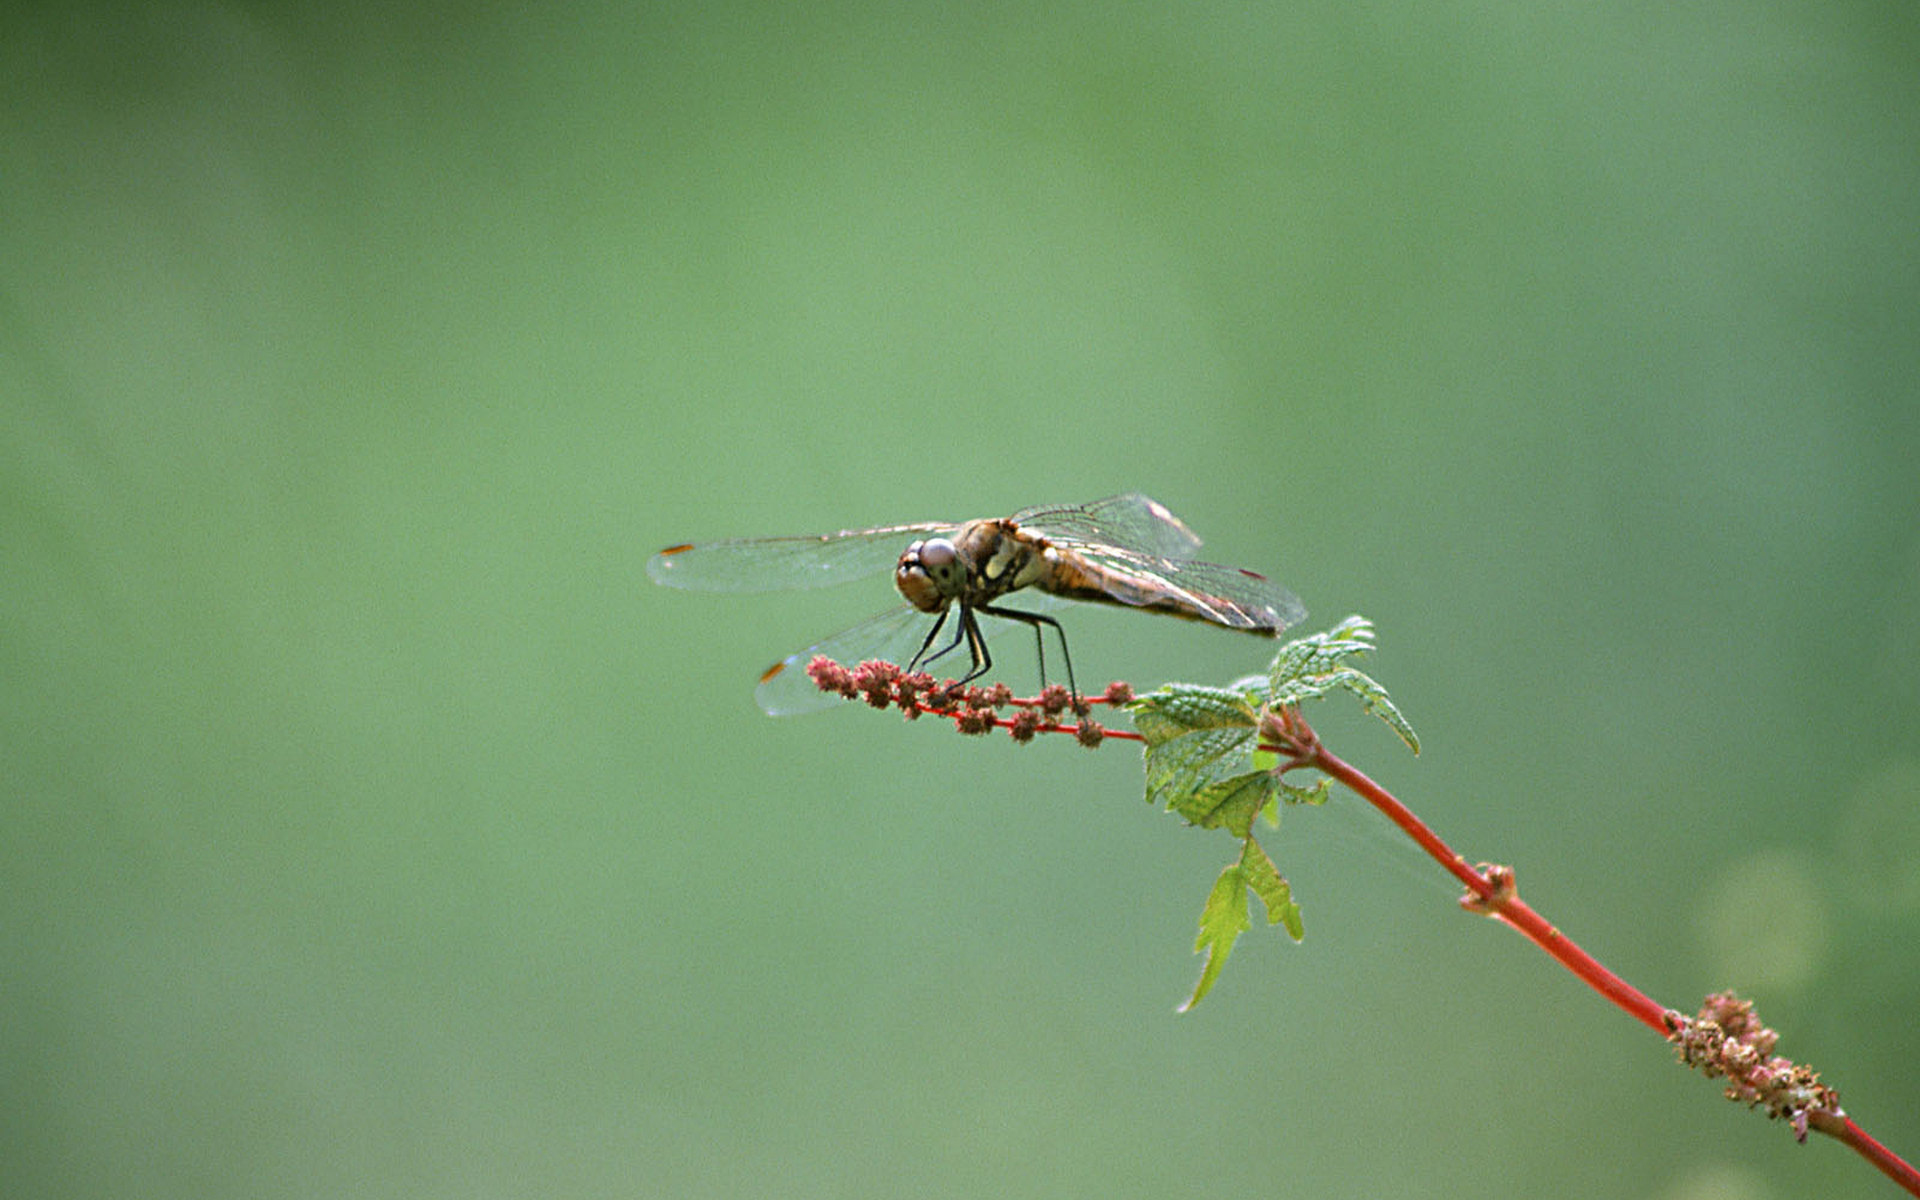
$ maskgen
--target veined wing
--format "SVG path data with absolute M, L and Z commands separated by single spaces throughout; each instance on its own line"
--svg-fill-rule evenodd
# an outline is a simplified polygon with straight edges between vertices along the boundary
M 1305 619 L 1306 609 L 1290 591 L 1262 575 L 1246 569 L 1190 559 L 1172 559 L 1138 553 L 1124 547 L 1080 543 L 1066 548 L 1096 569 L 1093 581 L 1105 597 L 1119 604 L 1158 609 L 1240 630 L 1275 635 Z
M 1190 558 L 1203 541 L 1163 505 L 1136 491 L 1080 505 L 1034 507 L 1015 514 L 1012 519 L 1018 526 L 1060 542 L 1115 547 L 1144 555 L 1168 559 Z
M 953 533 L 954 524 L 918 523 L 839 531 L 831 534 L 699 542 L 669 547 L 651 556 L 646 571 L 657 584 L 698 590 L 752 592 L 814 587 L 841 583 L 891 570 L 912 537 Z
M 1290 591 L 1253 571 L 1191 559 L 1202 540 L 1162 504 L 1140 493 L 1127 493 L 1082 505 L 1024 510 L 1013 518 L 1020 528 L 1040 535 L 1099 569 L 1089 581 L 1106 598 L 1121 604 L 1159 609 L 1237 629 L 1274 634 L 1305 619 L 1306 609 Z
M 759 706 L 770 716 L 791 715 L 820 709 L 841 702 L 838 696 L 820 691 L 805 669 L 816 655 L 823 655 L 850 667 L 868 659 L 881 659 L 904 665 L 918 649 L 935 618 L 903 603 L 797 652 L 774 664 L 763 674 L 755 693 Z
M 761 708 L 770 716 L 794 715 L 843 703 L 838 696 L 821 692 L 805 671 L 814 656 L 823 655 L 849 667 L 873 658 L 905 666 L 922 646 L 938 615 L 922 612 L 904 603 L 831 636 L 774 664 L 763 675 L 754 695 Z M 1043 593 L 1020 593 L 1020 607 L 1031 611 L 1058 608 L 1063 601 Z M 983 614 L 980 619 L 982 636 L 991 642 L 1008 629 L 1028 627 Z M 950 664 L 950 659 L 921 667 L 940 678 L 962 674 L 967 660 L 964 644 L 957 651 L 963 671 L 939 669 Z M 938 650 L 952 639 L 957 629 L 950 620 L 932 648 Z

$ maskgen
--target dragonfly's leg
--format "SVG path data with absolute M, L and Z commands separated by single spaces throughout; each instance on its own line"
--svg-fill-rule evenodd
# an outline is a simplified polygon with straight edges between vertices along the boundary
M 1023 611 L 976 605 L 973 611 L 1027 624 L 1034 628 L 1039 657 L 1042 688 L 1045 684 L 1044 640 L 1041 625 L 1053 628 L 1059 640 L 1069 679 L 1069 693 L 1075 700 L 1079 698 L 1064 630 L 1056 620 L 1047 616 Z
M 961 614 L 961 621 L 967 640 L 972 663 L 969 672 L 958 681 L 964 683 L 979 677 L 991 669 L 992 661 L 985 639 L 978 626 L 974 608 L 963 604 Z
M 922 666 L 927 665 L 949 653 L 959 645 L 964 633 L 963 629 L 956 629 L 954 640 L 938 651 L 929 656 L 927 652 L 943 627 L 951 611 L 950 607 L 941 611 L 935 624 L 930 630 L 919 649 L 905 667 L 909 673 Z

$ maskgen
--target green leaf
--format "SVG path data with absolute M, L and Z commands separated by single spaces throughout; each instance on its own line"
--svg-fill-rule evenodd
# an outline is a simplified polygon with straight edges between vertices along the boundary
M 1258 718 L 1257 707 L 1245 692 L 1187 684 L 1175 683 L 1136 698 L 1129 707 L 1133 722 L 1149 747 L 1155 747 L 1196 731 L 1235 728 L 1253 728 Z
M 1278 794 L 1269 796 L 1260 811 L 1260 818 L 1269 828 L 1278 829 L 1280 821 Z
M 1332 779 L 1322 776 L 1310 787 L 1301 787 L 1281 782 L 1279 786 L 1279 798 L 1289 805 L 1300 805 L 1319 806 L 1329 802 Z
M 1176 684 L 1136 699 L 1130 709 L 1134 723 L 1146 741 L 1146 799 L 1172 809 L 1193 804 L 1196 792 L 1243 769 L 1244 755 L 1256 743 L 1257 709 L 1245 694 L 1222 689 Z
M 1253 821 L 1266 807 L 1280 785 L 1270 771 L 1252 771 L 1217 780 L 1202 787 L 1198 791 L 1175 797 L 1168 807 L 1192 823 L 1205 828 L 1226 828 L 1237 838 L 1247 838 Z
M 1245 837 L 1239 859 L 1224 869 L 1215 881 L 1202 912 L 1194 951 L 1207 954 L 1202 972 L 1191 996 L 1179 1007 L 1179 1012 L 1188 1012 L 1206 996 L 1220 976 L 1238 937 L 1252 927 L 1247 896 L 1250 891 L 1261 899 L 1269 924 L 1281 924 L 1296 943 L 1305 936 L 1299 906 L 1292 900 L 1290 886 L 1254 838 Z
M 1147 801 L 1172 809 L 1190 803 L 1195 794 L 1210 784 L 1229 777 L 1243 769 L 1247 750 L 1255 739 L 1255 730 L 1249 729 L 1203 730 L 1188 734 L 1146 752 Z
M 1194 951 L 1206 953 L 1206 959 L 1199 979 L 1192 994 L 1179 1008 L 1180 1013 L 1189 1011 L 1203 999 L 1218 978 L 1239 935 L 1251 927 L 1248 909 L 1246 875 L 1239 861 L 1227 867 L 1215 881 L 1201 915 L 1199 932 Z
M 1285 644 L 1273 661 L 1268 678 L 1267 703 L 1277 709 L 1322 697 L 1335 690 L 1345 690 L 1359 698 L 1364 710 L 1384 721 L 1416 754 L 1419 748 L 1417 735 L 1380 684 L 1344 661 L 1365 654 L 1373 648 L 1374 626 L 1366 619 L 1356 615 L 1348 618 L 1332 629 Z
M 1290 886 L 1264 851 L 1252 838 L 1248 838 L 1244 846 L 1240 866 L 1248 886 L 1261 900 L 1266 910 L 1269 924 L 1282 924 L 1295 943 L 1302 940 L 1304 933 L 1300 907 L 1292 900 Z
M 1256 819 L 1278 825 L 1280 805 L 1325 805 L 1333 781 L 1323 776 L 1307 787 L 1286 783 L 1277 769 L 1286 763 L 1275 751 L 1259 750 L 1258 727 L 1265 714 L 1344 690 L 1359 699 L 1364 709 L 1384 721 L 1417 754 L 1418 737 L 1381 685 L 1348 662 L 1374 648 L 1374 626 L 1364 618 L 1353 615 L 1329 631 L 1294 640 L 1281 647 L 1264 679 L 1241 680 L 1226 689 L 1174 683 L 1135 700 L 1129 709 L 1146 746 L 1147 797 L 1199 827 L 1224 829 L 1243 842 L 1240 857 L 1217 876 L 1202 912 L 1194 951 L 1206 955 L 1200 978 L 1179 1011 L 1190 1011 L 1208 994 L 1221 975 L 1238 937 L 1251 927 L 1249 892 L 1260 897 L 1269 925 L 1281 925 L 1296 942 L 1304 937 L 1302 914 L 1288 882 L 1251 834 Z

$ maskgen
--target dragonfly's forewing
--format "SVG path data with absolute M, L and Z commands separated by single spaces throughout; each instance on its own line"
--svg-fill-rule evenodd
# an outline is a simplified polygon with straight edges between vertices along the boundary
M 1080 505 L 1034 507 L 1018 512 L 1012 519 L 1016 525 L 1056 540 L 1118 547 L 1161 558 L 1179 559 L 1191 556 L 1202 545 L 1201 539 L 1160 503 L 1140 493 L 1127 493 Z
M 912 538 L 953 532 L 953 524 L 921 523 L 842 531 L 828 534 L 702 542 L 670 547 L 651 556 L 646 571 L 657 584 L 696 590 L 754 592 L 833 585 L 891 570 Z

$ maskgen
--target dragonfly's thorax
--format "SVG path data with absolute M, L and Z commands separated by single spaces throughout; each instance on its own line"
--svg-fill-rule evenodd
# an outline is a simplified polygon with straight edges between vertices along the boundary
M 895 572 L 896 587 L 915 608 L 925 612 L 941 612 L 957 599 L 969 604 L 985 603 L 1036 581 L 1045 571 L 1052 551 L 1043 540 L 1019 532 L 1009 521 L 980 519 L 962 526 L 951 538 L 932 538 L 913 542 L 900 557 Z

